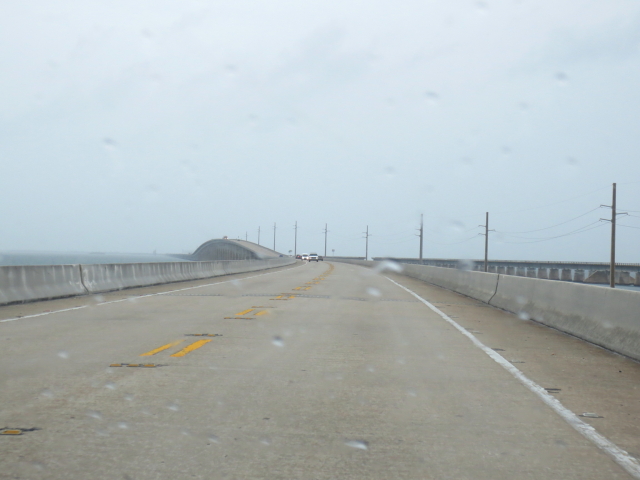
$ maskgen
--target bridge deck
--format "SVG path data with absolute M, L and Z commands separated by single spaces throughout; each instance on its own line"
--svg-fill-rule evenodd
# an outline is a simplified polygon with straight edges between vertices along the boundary
M 618 479 L 631 478 L 612 458 L 575 430 L 536 395 L 438 313 L 383 276 L 353 265 L 323 262 L 261 272 L 119 292 L 97 297 L 85 297 L 0 307 L 0 427 L 26 430 L 20 435 L 0 435 L 0 478 L 66 479 L 109 478 L 151 479 L 198 478 L 257 479 L 464 479 Z M 582 418 L 619 447 L 640 457 L 640 364 L 542 326 L 489 307 L 471 299 L 397 275 L 387 275 L 425 299 L 539 385 L 550 389 L 563 406 L 576 414 L 593 413 L 605 418 Z

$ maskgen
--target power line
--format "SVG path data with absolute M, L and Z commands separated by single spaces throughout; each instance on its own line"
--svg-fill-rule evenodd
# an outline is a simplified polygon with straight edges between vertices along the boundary
M 579 218 L 581 218 L 595 211 L 600 209 L 602 207 L 597 207 L 585 213 L 573 218 L 563 222 L 547 227 L 533 230 L 525 231 L 516 231 L 512 232 L 506 231 L 504 232 L 502 231 L 499 233 L 508 234 L 531 233 L 551 229 L 571 222 Z
M 520 242 L 514 242 L 504 241 L 501 243 L 516 244 L 520 244 L 537 243 L 551 240 L 568 236 L 576 234 L 583 233 L 587 231 L 599 228 L 606 225 L 606 223 L 601 223 L 598 221 L 580 228 L 571 232 L 565 234 L 552 237 L 545 238 L 528 241 Z M 595 223 L 600 223 L 600 224 L 590 228 L 587 228 Z

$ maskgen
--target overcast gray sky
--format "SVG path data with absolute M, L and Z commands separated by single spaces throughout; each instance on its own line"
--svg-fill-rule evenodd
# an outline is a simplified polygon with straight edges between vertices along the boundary
M 28 0 L 0 3 L 0 160 L 2 169 L 0 250 L 41 250 L 184 253 L 211 238 L 246 236 L 255 242 L 261 226 L 261 244 L 273 245 L 273 222 L 277 223 L 277 250 L 293 249 L 293 221 L 299 224 L 298 251 L 324 251 L 324 223 L 329 225 L 329 249 L 340 255 L 364 255 L 363 230 L 370 225 L 370 255 L 417 256 L 419 215 L 425 215 L 425 257 L 480 258 L 483 254 L 483 238 L 476 235 L 487 211 L 491 212 L 491 258 L 505 259 L 607 261 L 609 252 L 609 224 L 581 233 L 538 242 L 580 229 L 611 214 L 599 205 L 611 203 L 611 183 L 618 182 L 618 206 L 636 216 L 620 218 L 618 261 L 640 262 L 640 3 L 634 0 L 404 0 L 249 1 Z M 585 215 L 555 228 L 545 228 Z

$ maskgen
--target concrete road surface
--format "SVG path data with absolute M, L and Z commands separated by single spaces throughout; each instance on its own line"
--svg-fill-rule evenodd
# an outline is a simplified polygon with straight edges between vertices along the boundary
M 640 366 L 634 362 L 532 322 L 522 320 L 468 298 L 392 273 L 377 274 L 354 265 L 320 262 L 260 272 L 90 296 L 0 308 L 0 428 L 17 430 L 20 435 L 0 434 L 0 479 L 546 479 L 633 479 L 614 457 L 579 432 L 514 376 L 442 316 L 388 278 L 402 284 L 437 307 L 470 334 L 557 398 L 566 409 L 577 414 L 612 444 L 636 457 L 640 454 Z

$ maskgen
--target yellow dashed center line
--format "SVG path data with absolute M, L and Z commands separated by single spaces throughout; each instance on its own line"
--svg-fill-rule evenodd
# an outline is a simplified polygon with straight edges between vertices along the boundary
M 261 311 L 255 314 L 255 316 L 260 316 L 268 314 L 269 313 L 265 310 Z
M 255 309 L 249 309 L 245 310 L 241 312 L 235 314 L 236 316 L 240 316 L 245 315 L 248 313 L 253 311 Z
M 183 342 L 183 340 L 179 340 L 168 344 L 167 344 L 151 351 L 142 354 L 139 356 L 150 356 L 175 346 Z
M 212 341 L 211 339 L 208 339 L 204 340 L 199 340 L 189 345 L 180 351 L 170 356 L 173 357 L 180 357 L 184 356 L 192 351 L 197 349 Z

